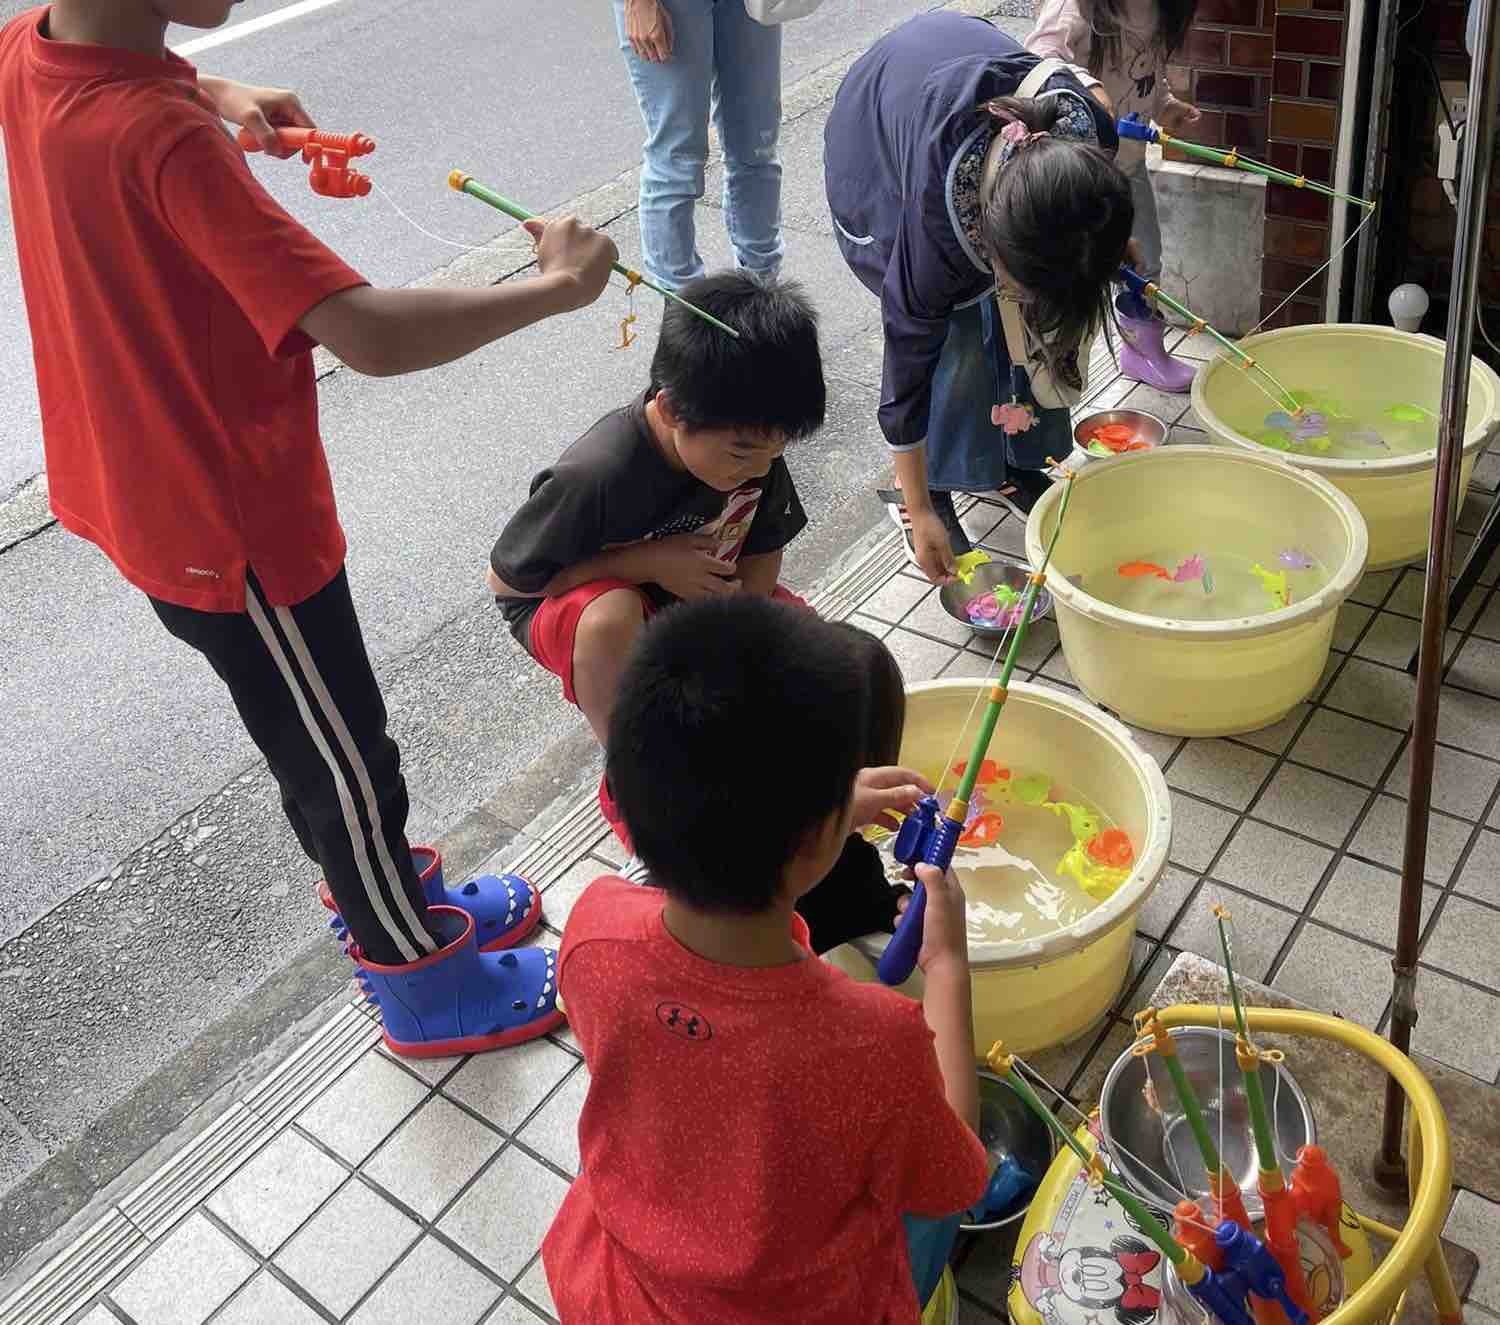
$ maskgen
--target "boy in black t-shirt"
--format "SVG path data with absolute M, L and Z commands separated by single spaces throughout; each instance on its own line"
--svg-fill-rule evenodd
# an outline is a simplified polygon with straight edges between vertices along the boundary
M 561 679 L 565 697 L 580 708 L 603 746 L 620 675 L 648 616 L 677 601 L 746 592 L 803 604 L 778 582 L 784 549 L 808 522 L 782 455 L 788 443 L 808 437 L 823 425 L 826 401 L 815 313 L 797 285 L 769 283 L 738 272 L 705 277 L 684 287 L 681 296 L 740 332 L 733 338 L 672 302 L 666 308 L 647 390 L 628 405 L 604 417 L 533 480 L 529 498 L 509 521 L 492 550 L 488 582 L 516 639 L 536 660 Z M 841 872 L 857 877 L 862 898 L 849 898 L 839 938 L 890 927 L 897 901 L 882 877 L 871 879 L 872 859 L 852 846 Z M 889 768 L 870 791 L 886 809 L 908 809 L 922 793 L 917 775 Z M 605 784 L 600 783 L 600 807 L 628 848 L 628 837 Z

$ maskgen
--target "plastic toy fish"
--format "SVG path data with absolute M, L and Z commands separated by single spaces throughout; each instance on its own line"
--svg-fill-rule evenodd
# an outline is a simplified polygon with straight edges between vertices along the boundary
M 1022 595 L 1005 585 L 999 585 L 974 597 L 964 604 L 965 615 L 972 625 L 997 625 L 1008 628 L 1018 622 Z
M 1313 569 L 1316 564 L 1313 558 L 1305 552 L 1295 548 L 1288 548 L 1281 551 L 1278 555 L 1278 560 L 1283 567 L 1290 570 L 1304 570 Z
M 958 845 L 968 847 L 983 847 L 997 842 L 1004 827 L 1003 817 L 996 811 L 987 811 L 979 815 L 965 830 L 958 839 Z
M 1060 816 L 1068 819 L 1072 834 L 1077 841 L 1084 842 L 1094 837 L 1100 830 L 1099 817 L 1078 804 L 1058 801 L 1047 801 L 1043 807 Z
M 1309 410 L 1298 419 L 1293 434 L 1300 440 L 1309 440 L 1326 435 L 1328 428 L 1328 421 L 1326 415 L 1317 411 Z
M 1250 572 L 1258 579 L 1277 607 L 1290 606 L 1291 596 L 1286 571 L 1272 572 L 1267 570 L 1257 562 L 1250 567 Z
M 1143 561 L 1134 561 L 1121 564 L 1118 568 L 1118 573 L 1122 576 L 1128 578 L 1138 578 L 1146 576 L 1154 576 L 1166 580 L 1172 580 L 1172 574 L 1163 567 L 1154 563 Z
M 1265 415 L 1264 424 L 1266 428 L 1289 434 L 1294 433 L 1296 426 L 1296 422 L 1291 415 L 1283 411 L 1278 410 Z
M 1135 860 L 1134 850 L 1127 834 L 1121 828 L 1108 828 L 1091 835 L 1085 844 L 1085 850 L 1091 861 L 1100 866 L 1111 868 L 1127 868 L 1133 865 Z
M 1425 422 L 1430 416 L 1430 412 L 1419 406 L 1408 403 L 1398 403 L 1391 406 L 1385 411 L 1386 417 L 1394 421 L 1409 423 L 1418 423 Z
M 1267 448 L 1279 451 L 1290 451 L 1292 444 L 1292 435 L 1290 430 L 1281 430 L 1273 428 L 1268 428 L 1255 434 L 1253 440 Z
M 1206 567 L 1204 559 L 1201 554 L 1195 554 L 1181 561 L 1172 575 L 1173 582 L 1180 583 L 1198 581 L 1203 579 L 1206 573 Z
M 1012 788 L 1015 798 L 1025 805 L 1040 805 L 1047 801 L 1052 785 L 1051 779 L 1047 774 L 1033 773 L 1014 781 Z
M 1390 446 L 1379 433 L 1372 430 L 1358 430 L 1347 433 L 1345 440 L 1350 443 L 1375 447 L 1388 451 L 1390 450 Z
M 975 571 L 981 566 L 990 563 L 992 559 L 989 554 L 978 548 L 957 557 L 955 561 L 955 575 L 962 583 L 967 584 L 971 583 Z
M 1004 780 L 1009 780 L 1011 776 L 1010 769 L 999 765 L 994 759 L 986 758 L 982 760 L 977 778 L 978 785 L 982 787 Z M 952 766 L 952 774 L 961 778 L 967 770 L 967 761 L 960 761 Z
M 1083 843 L 1077 841 L 1059 861 L 1056 872 L 1060 876 L 1072 877 L 1088 895 L 1098 901 L 1108 900 L 1130 875 L 1130 868 L 1099 865 L 1091 859 Z

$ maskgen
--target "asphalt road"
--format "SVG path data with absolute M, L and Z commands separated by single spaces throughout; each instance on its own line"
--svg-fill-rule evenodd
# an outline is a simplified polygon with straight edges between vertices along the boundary
M 7 863 L 0 906 L 0 1195 L 74 1140 L 205 1031 L 250 1002 L 318 942 L 313 874 L 280 817 L 268 778 L 207 666 L 160 630 L 146 603 L 91 546 L 52 526 L 0 556 L 0 855 Z M 611 348 L 624 298 L 615 291 L 600 308 L 549 322 L 436 373 L 381 382 L 339 371 L 321 384 L 322 424 L 350 547 L 350 579 L 413 790 L 412 837 L 423 841 L 462 823 L 514 827 L 588 761 L 577 757 L 581 722 L 505 633 L 480 584 L 490 542 L 535 472 L 600 415 L 642 386 L 660 305 L 641 298 L 641 345 L 623 354 Z M 369 172 L 422 226 L 460 242 L 486 242 L 507 223 L 444 187 L 447 170 L 458 164 L 544 211 L 583 194 L 636 165 L 641 131 L 605 0 L 333 0 L 319 8 L 250 0 L 233 15 L 239 25 L 292 8 L 298 16 L 194 55 L 206 71 L 297 88 L 323 125 L 377 138 Z M 813 523 L 788 556 L 790 582 L 811 585 L 878 519 L 868 481 L 885 456 L 874 422 L 880 355 L 875 301 L 842 268 L 821 202 L 821 97 L 833 87 L 813 74 L 920 7 L 912 0 L 834 1 L 787 31 L 786 87 L 805 112 L 783 132 L 790 273 L 805 281 L 819 306 L 832 393 L 829 428 L 789 457 Z M 341 203 L 313 197 L 296 162 L 256 165 L 285 202 L 378 283 L 423 279 L 458 253 L 415 232 L 381 196 Z M 0 261 L 0 491 L 36 470 L 35 405 L 7 229 Z M 700 240 L 711 265 L 729 259 L 718 212 L 701 208 Z M 627 213 L 611 229 L 627 258 L 639 257 L 635 218 Z M 72 1178 L 81 1190 L 97 1180 L 92 1152 Z M 127 1149 L 140 1119 L 127 1116 L 115 1144 Z M 0 18 L 22 7 L 0 0 Z

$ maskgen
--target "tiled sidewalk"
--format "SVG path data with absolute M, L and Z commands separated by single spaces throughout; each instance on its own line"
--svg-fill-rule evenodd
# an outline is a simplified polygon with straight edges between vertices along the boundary
M 576 1121 L 588 1076 L 566 1033 L 501 1054 L 419 1064 L 394 1061 L 378 1045 L 378 1025 L 361 1004 L 349 1004 L 284 1063 L 102 1216 L 0 1307 L 0 1325 L 82 1322 L 95 1325 L 307 1325 L 316 1322 L 529 1325 L 552 1317 L 537 1247 L 577 1165 Z M 1387 1010 L 1406 776 L 1404 753 L 1412 684 L 1400 669 L 1417 634 L 1422 572 L 1412 569 L 1369 576 L 1341 615 L 1332 662 L 1315 696 L 1275 728 L 1238 739 L 1187 741 L 1139 733 L 1174 788 L 1173 862 L 1141 917 L 1131 979 L 1117 1013 L 1154 987 L 1179 950 L 1216 955 L 1209 907 L 1221 898 L 1235 911 L 1243 971 L 1311 1004 L 1383 1028 Z M 1493 573 L 1456 626 L 1443 705 L 1416 1048 L 1488 1082 L 1500 1072 L 1500 702 L 1500 602 Z M 815 600 L 824 614 L 847 616 L 883 636 L 911 680 L 984 673 L 986 647 L 943 613 L 927 583 L 906 569 L 893 533 Z M 512 850 L 482 868 L 518 868 L 543 886 L 549 928 L 560 931 L 573 900 L 591 879 L 621 861 L 589 801 L 532 830 L 519 856 Z M 1089 1101 L 1130 1033 L 1117 1015 L 1079 1042 L 1035 1057 L 1032 1063 L 1079 1101 Z M 1449 1233 L 1481 1257 L 1472 1305 L 1500 1320 L 1500 1207 L 1461 1192 Z M 1107 378 L 1084 410 L 1124 401 L 1168 418 L 1176 441 L 1200 440 L 1185 401 Z M 991 1260 L 977 1258 L 961 1277 L 965 1325 L 1001 1320 L 1006 1284 Z M 1023 663 L 1033 680 L 1066 688 L 1071 680 L 1051 622 L 1040 622 Z M 1022 551 L 1021 523 L 982 500 L 964 517 L 974 537 L 997 549 Z M 1500 455 L 1484 458 L 1475 481 L 1493 488 Z M 1472 498 L 1462 528 L 1473 530 L 1480 504 Z

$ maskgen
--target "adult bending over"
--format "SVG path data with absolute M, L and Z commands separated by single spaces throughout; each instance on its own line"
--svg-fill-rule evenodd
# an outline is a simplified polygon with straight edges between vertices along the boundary
M 1067 405 L 1082 393 L 1089 341 L 1108 320 L 1112 277 L 1126 256 L 1134 216 L 1129 184 L 1112 160 L 1118 139 L 1105 95 L 1085 92 L 1082 71 L 1034 56 L 984 20 L 935 11 L 912 19 L 877 42 L 847 73 L 825 131 L 825 184 L 841 250 L 855 275 L 881 298 L 885 346 L 879 423 L 892 450 L 899 490 L 881 493 L 906 532 L 908 555 L 933 582 L 946 582 L 969 543 L 953 509 L 952 492 L 997 491 L 1017 513 L 1027 513 L 1046 487 L 1045 462 L 1072 448 Z

